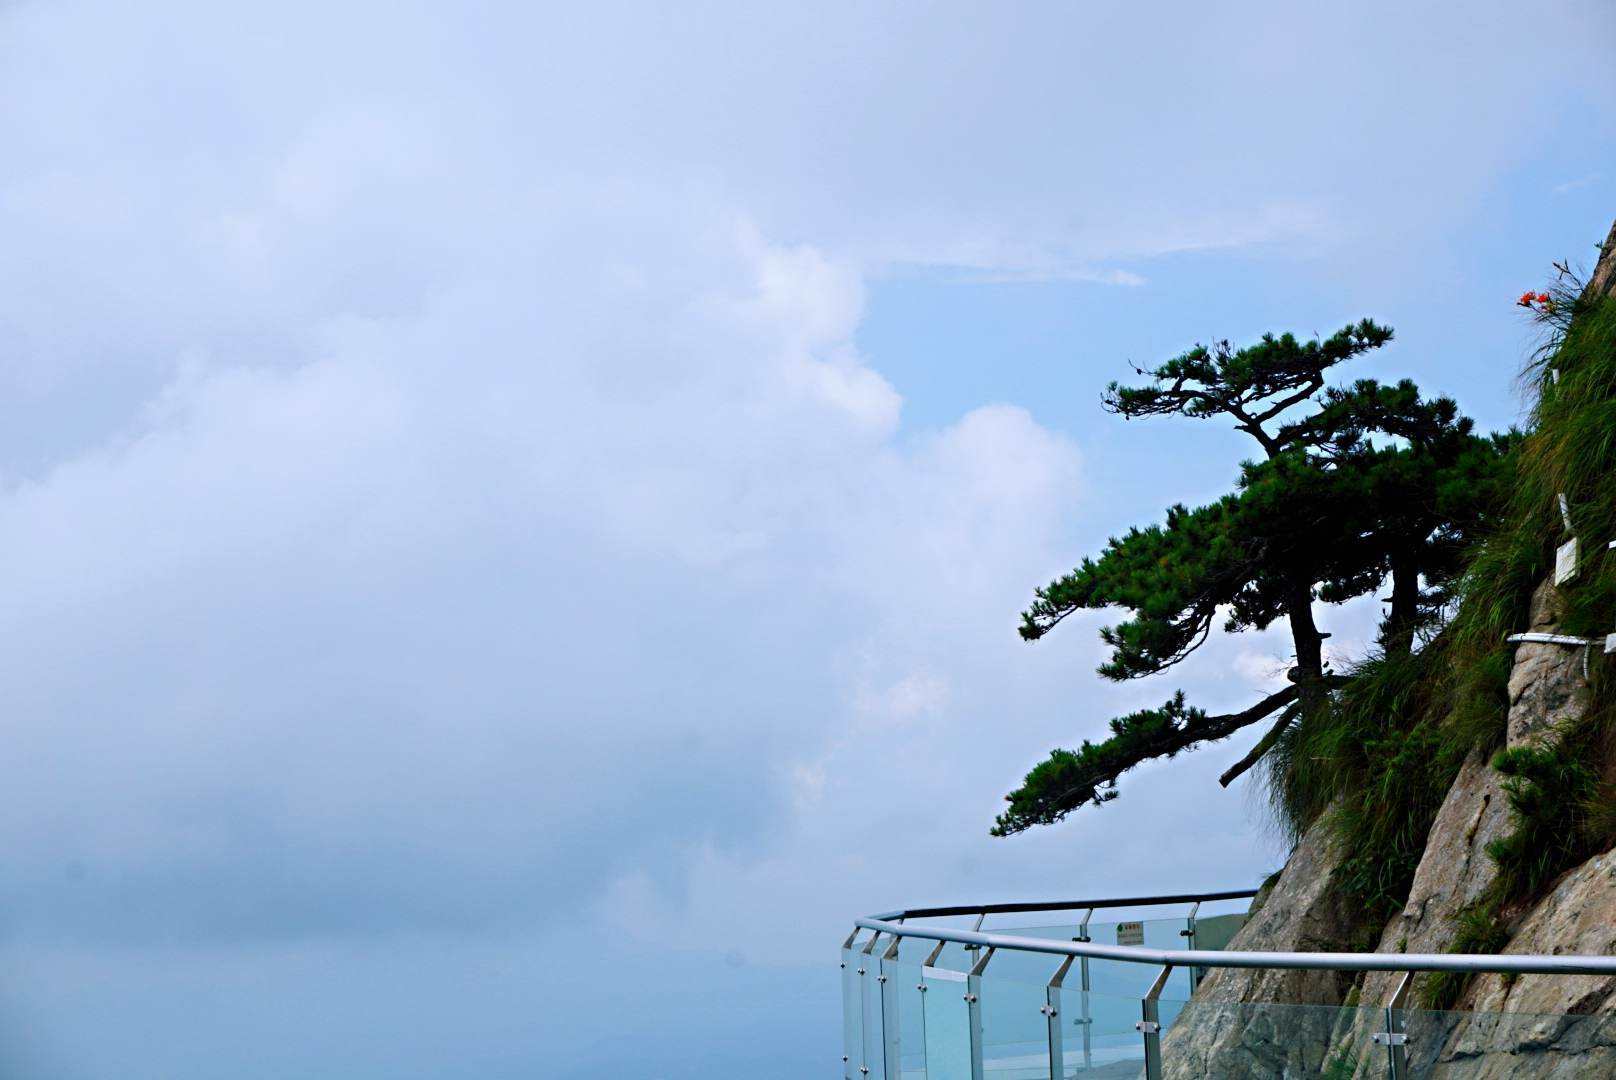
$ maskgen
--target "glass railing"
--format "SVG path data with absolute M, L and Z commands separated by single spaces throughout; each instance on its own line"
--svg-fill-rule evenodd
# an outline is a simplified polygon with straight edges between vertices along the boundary
M 1345 1080 L 1364 1077 L 1451 1078 L 1520 1076 L 1523 1057 L 1536 1060 L 1543 1071 L 1527 1071 L 1531 1076 L 1616 1076 L 1616 1016 L 1400 1011 L 1396 1030 L 1389 1030 L 1387 1009 L 1263 1003 L 1224 1003 L 1162 998 L 1156 1001 L 1161 1077 L 1278 1080 L 1311 1077 Z M 1148 1033 L 1141 1031 L 1141 998 L 928 966 L 905 960 L 882 960 L 853 1022 L 848 1029 L 849 1080 L 872 1076 L 900 1080 L 1098 1080 L 1147 1076 Z M 1404 1060 L 1398 1073 L 1393 1058 L 1400 1047 Z
M 1367 954 L 1220 953 L 1244 919 L 1242 911 L 1098 922 L 1086 911 L 1071 923 L 1017 911 L 1019 926 L 983 927 L 984 915 L 958 929 L 913 921 L 928 914 L 921 910 L 866 919 L 842 949 L 844 1077 L 848 1080 L 1103 1080 L 1107 1078 L 1365 1078 L 1616 1077 L 1616 1015 L 1437 1012 L 1406 1008 L 1413 972 L 1443 970 L 1526 972 L 1536 977 L 1580 978 L 1590 984 L 1589 1000 L 1616 975 L 1616 959 L 1605 957 L 1378 956 Z M 1195 987 L 1209 968 L 1233 967 L 1406 971 L 1391 1002 L 1339 1007 L 1262 1002 L 1226 1003 L 1194 999 Z
M 1156 970 L 1136 963 L 1088 957 L 1073 958 L 1052 982 L 1050 955 L 996 949 L 988 975 L 984 946 L 915 937 L 852 940 L 842 951 L 844 1077 L 853 1080 L 874 1076 L 897 1080 L 1049 1079 L 1057 1060 L 1063 1076 L 1135 1075 L 1144 1053 L 1138 1028 L 1141 997 L 1151 989 Z M 1094 920 L 1092 910 L 1022 913 L 996 918 L 995 932 L 1040 940 L 1090 942 L 1168 949 L 1221 949 L 1245 920 L 1244 910 L 1199 915 L 1198 905 L 1185 905 L 1190 910 L 1172 917 Z M 1158 993 L 1159 1007 L 1170 1022 L 1205 971 L 1185 966 L 1174 970 Z M 964 918 L 960 928 L 982 929 L 983 918 Z M 1070 921 L 1050 921 L 1049 915 L 1070 915 Z

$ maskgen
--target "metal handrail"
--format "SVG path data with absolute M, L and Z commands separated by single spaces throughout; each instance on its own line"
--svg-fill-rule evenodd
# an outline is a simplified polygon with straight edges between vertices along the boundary
M 1014 902 L 979 905 L 957 905 L 909 909 L 872 915 L 872 919 L 891 921 L 915 918 L 1018 913 L 1067 910 L 1162 906 L 1177 904 L 1253 898 L 1258 892 L 1257 888 L 1217 892 L 1147 897 L 1097 899 L 1049 902 Z
M 859 918 L 854 926 L 880 933 L 995 949 L 1179 967 L 1300 969 L 1307 970 L 1434 972 L 1438 971 L 1513 974 L 1557 974 L 1616 975 L 1616 956 L 1562 955 L 1440 954 L 1233 951 L 1225 950 L 1167 950 L 1135 946 L 1113 946 L 901 923 L 879 918 Z M 981 912 L 981 906 L 960 913 Z

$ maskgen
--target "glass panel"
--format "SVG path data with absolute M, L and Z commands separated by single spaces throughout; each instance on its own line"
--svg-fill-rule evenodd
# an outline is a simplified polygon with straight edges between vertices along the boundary
M 1247 919 L 1245 912 L 1201 917 L 1196 918 L 1193 937 L 1185 937 L 1185 947 L 1197 950 L 1216 951 L 1223 950 Z M 1210 969 L 1201 967 L 1190 969 L 1189 985 L 1192 991 L 1208 974 Z
M 1587 1077 L 1616 1076 L 1616 1017 L 1611 1014 L 1555 1014 L 1439 1012 L 1409 1009 L 1400 1014 L 1408 1040 L 1409 1076 L 1421 1080 L 1427 1078 L 1512 1076 L 1519 1077 Z M 1579 976 L 1559 976 L 1586 980 L 1595 986 L 1601 980 Z
M 861 1063 L 871 1077 L 882 1077 L 884 1068 L 882 1005 L 878 976 L 881 953 L 890 942 L 889 937 L 883 942 L 879 942 L 870 955 L 859 953 L 861 1012 L 863 1040 Z
M 841 957 L 843 1020 L 843 1080 L 856 1080 L 862 1059 L 862 1039 L 860 981 L 857 972 L 860 958 L 855 949 L 843 949 Z
M 987 970 L 991 974 L 982 980 L 981 1007 L 983 1034 L 983 1061 L 985 1075 L 1004 1080 L 1048 1080 L 1049 1060 L 1047 1017 L 1044 1011 L 1047 1001 L 1045 982 L 1035 983 L 991 976 L 1004 952 L 996 953 Z M 1043 957 L 1044 967 L 1053 969 L 1049 957 Z
M 1085 910 L 1078 909 L 990 915 L 982 929 L 1029 936 L 1046 936 L 1036 932 L 1045 931 L 1050 936 L 1069 938 L 1077 933 Z M 1089 936 L 1099 943 L 1116 944 L 1116 929 L 1119 922 L 1142 920 L 1174 925 L 1183 930 L 1191 907 L 1189 903 L 1170 905 L 1101 909 L 1095 911 L 1089 924 Z M 1198 921 L 1221 919 L 1231 916 L 1244 919 L 1249 905 L 1249 900 L 1207 901 L 1199 906 Z
M 1001 949 L 996 952 L 987 971 L 996 978 L 1045 985 L 1059 967 L 1064 956 L 1057 954 L 1050 954 Z M 1072 940 L 1074 928 L 1035 927 L 1006 931 L 1017 936 L 1067 942 Z
M 927 1080 L 971 1080 L 968 1007 L 964 999 L 967 985 L 965 974 L 944 968 L 925 968 L 922 972 L 922 982 L 926 989 L 922 996 L 924 1047 Z
M 1089 938 L 1093 943 L 1111 945 L 1139 940 L 1130 931 L 1135 928 L 1141 929 L 1144 947 L 1160 949 L 1184 949 L 1188 947 L 1186 918 L 1178 917 L 1123 924 L 1113 922 L 1089 924 Z M 1093 992 L 1123 997 L 1141 998 L 1149 989 L 1160 970 L 1159 966 L 1122 961 L 1090 960 L 1090 985 Z M 1034 981 L 1046 981 L 1059 962 L 1059 956 L 1001 951 L 995 957 L 992 968 L 999 976 Z M 1175 969 L 1161 995 L 1163 999 L 1184 1000 L 1191 996 L 1189 969 Z M 1015 929 L 1014 933 L 1019 936 L 1072 940 L 1076 926 L 1045 926 Z M 1223 917 L 1198 921 L 1198 942 L 1201 925 Z
M 1186 949 L 1192 946 L 1188 936 L 1188 905 L 1180 915 L 1139 920 L 1119 919 L 1129 911 L 1111 912 L 1106 920 L 1089 922 L 1088 939 L 1098 944 L 1115 945 L 1135 942 L 1142 931 L 1143 946 L 1165 949 Z M 991 918 L 985 929 L 1021 936 L 1066 941 L 1073 940 L 1078 934 L 1081 912 L 1059 912 L 1042 916 L 1032 913 Z M 1149 965 L 1138 965 L 1117 961 L 1092 961 L 1091 980 L 1093 991 L 1121 996 L 1143 995 L 1154 979 L 1157 969 Z M 1235 902 L 1214 902 L 1210 911 L 1203 910 L 1196 920 L 1195 949 L 1222 950 L 1248 917 L 1244 911 L 1227 911 Z M 995 961 L 1000 976 L 1033 981 L 1047 974 L 1048 962 L 1033 955 L 1001 952 Z M 1176 969 L 1162 995 L 1163 999 L 1188 999 L 1192 988 L 1189 969 Z M 1039 925 L 1013 925 L 1022 920 L 1031 920 Z
M 920 966 L 937 946 L 938 942 L 930 939 L 904 936 L 900 938 L 898 960 L 904 963 Z
M 896 1032 L 898 1048 L 898 1072 L 891 1080 L 925 1080 L 927 1073 L 924 1013 L 925 994 L 921 993 L 922 977 L 920 965 L 901 961 L 883 961 L 882 970 L 887 977 L 885 988 L 893 996 L 896 1008 Z
M 934 965 L 938 968 L 966 973 L 976 961 L 977 953 L 957 943 L 950 942 L 945 944 Z M 919 958 L 922 963 L 930 954 L 930 950 L 926 950 Z M 936 942 L 930 942 L 931 946 L 935 949 Z
M 1227 914 L 1208 917 L 1199 917 L 1196 921 L 1195 948 L 1201 950 L 1223 950 L 1246 920 L 1246 914 Z
M 1139 1035 L 1139 999 L 1105 994 L 1090 993 L 1088 997 L 1089 1022 L 1089 1070 L 1073 1070 L 1073 1075 L 1096 1080 L 1103 1077 L 1139 1077 L 1139 1067 L 1144 1064 L 1144 1036 Z M 1083 1008 L 1083 995 L 1079 990 L 1072 999 L 1062 994 L 1063 1001 L 1075 1001 L 1076 1009 L 1068 1009 L 1068 1015 L 1077 1015 Z M 1080 1064 L 1071 1054 L 1067 1054 L 1067 1063 Z
M 1059 1013 L 1063 1026 L 1064 1076 L 1096 1080 L 1118 1077 L 1137 1078 L 1144 1061 L 1142 1036 L 1134 1025 L 1141 1019 L 1140 999 L 1083 992 L 1080 985 L 1069 985 L 1077 981 L 1071 973 L 1061 991 Z
M 1238 1076 L 1252 1080 L 1287 1080 L 1294 1077 L 1317 1077 L 1344 1080 L 1357 1076 L 1385 1076 L 1385 1048 L 1372 1043 L 1370 1034 L 1384 1029 L 1384 1010 L 1261 1003 L 1229 1004 L 1191 1001 L 1178 1006 L 1174 1023 L 1166 1028 L 1162 1040 L 1163 1076 L 1172 1077 Z
M 1062 941 L 1070 941 L 1077 936 L 1078 926 L 1077 922 L 1054 924 L 1040 922 L 1038 925 L 1022 926 L 997 926 L 990 924 L 984 927 L 985 932 L 1010 934 L 1016 936 L 1039 938 L 1045 938 Z M 1094 936 L 1095 924 L 1091 924 L 1091 937 Z

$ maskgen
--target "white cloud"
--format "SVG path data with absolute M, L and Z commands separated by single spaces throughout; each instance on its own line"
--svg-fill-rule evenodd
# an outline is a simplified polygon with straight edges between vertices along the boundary
M 1551 190 L 1554 195 L 1562 195 L 1591 186 L 1601 178 L 1599 174 L 1595 173 L 1570 180 L 1554 185 Z
M 1018 409 L 991 406 L 911 442 L 896 440 L 899 397 L 852 345 L 864 298 L 858 271 L 812 247 L 771 245 L 727 213 L 625 187 L 607 209 L 555 189 L 507 207 L 497 234 L 464 208 L 393 220 L 399 250 L 439 252 L 455 272 L 397 311 L 357 293 L 307 308 L 294 352 L 270 364 L 230 356 L 234 328 L 197 333 L 183 361 L 115 436 L 13 485 L 0 502 L 0 554 L 9 570 L 1 629 L 17 662 L 0 681 L 17 703 L 1 811 L 13 926 L 30 933 L 128 937 L 326 933 L 348 924 L 470 925 L 539 919 L 587 904 L 624 866 L 653 864 L 656 881 L 685 874 L 679 851 L 704 843 L 734 859 L 817 800 L 827 748 L 840 745 L 849 696 L 832 675 L 840 654 L 866 648 L 870 628 L 994 607 L 1059 526 L 1076 484 L 1073 449 Z M 372 224 L 337 210 L 387 202 L 399 174 L 353 124 L 318 118 L 272 170 L 279 180 L 231 212 L 255 252 L 233 280 L 216 264 L 207 287 L 238 296 L 310 270 L 336 284 L 374 265 Z M 897 652 L 872 671 L 893 720 L 936 714 L 949 699 L 941 676 L 886 673 Z M 447 156 L 432 129 L 386 122 L 384 146 L 408 145 L 410 162 Z M 77 859 L 118 893 L 76 883 L 64 905 L 54 868 Z M 71 760 L 67 782 L 39 783 Z
M 1269 693 L 1283 688 L 1287 684 L 1286 673 L 1295 661 L 1270 654 L 1249 650 L 1242 650 L 1235 655 L 1233 662 L 1234 671 L 1242 681 Z
M 858 712 L 869 718 L 872 730 L 877 733 L 890 726 L 905 726 L 925 716 L 935 714 L 947 705 L 950 695 L 950 687 L 946 678 L 927 672 L 913 672 L 880 689 L 865 686 L 858 688 L 854 704 Z

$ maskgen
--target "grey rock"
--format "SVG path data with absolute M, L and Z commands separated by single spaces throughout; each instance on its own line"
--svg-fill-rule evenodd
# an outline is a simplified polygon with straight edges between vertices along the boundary
M 1616 1076 L 1616 978 L 1588 976 L 1519 976 L 1514 979 L 1489 974 L 1476 979 L 1458 1012 L 1445 1017 L 1437 1036 L 1426 1040 L 1415 1059 L 1426 1070 L 1419 1075 L 1470 1080 L 1545 1080 L 1574 1077 Z M 1610 955 L 1616 952 L 1616 854 L 1616 850 L 1596 856 L 1562 878 L 1552 892 L 1523 919 L 1505 953 L 1580 953 Z
M 1508 688 L 1510 705 L 1507 732 L 1510 747 L 1542 740 L 1567 722 L 1582 716 L 1588 705 L 1588 685 L 1584 673 L 1586 649 L 1561 645 L 1529 642 L 1517 645 Z M 1562 606 L 1559 592 L 1546 581 L 1534 594 L 1531 609 L 1532 630 L 1546 632 L 1557 631 Z
M 1602 254 L 1589 281 L 1586 294 L 1590 296 L 1605 296 L 1616 295 L 1616 224 L 1613 224 L 1610 234 L 1602 247 Z
M 1294 1005 L 1333 1006 L 1340 1003 L 1350 987 L 1351 977 L 1337 972 L 1218 969 L 1207 974 L 1180 1020 L 1163 1035 L 1164 1076 L 1180 1078 L 1221 1076 L 1264 1077 L 1316 1075 L 1330 1046 L 1329 1035 L 1336 1016 L 1334 1008 L 1296 1009 Z M 1236 950 L 1316 951 L 1341 949 L 1353 920 L 1333 879 L 1342 859 L 1322 822 L 1305 833 L 1282 872 L 1227 947 Z

